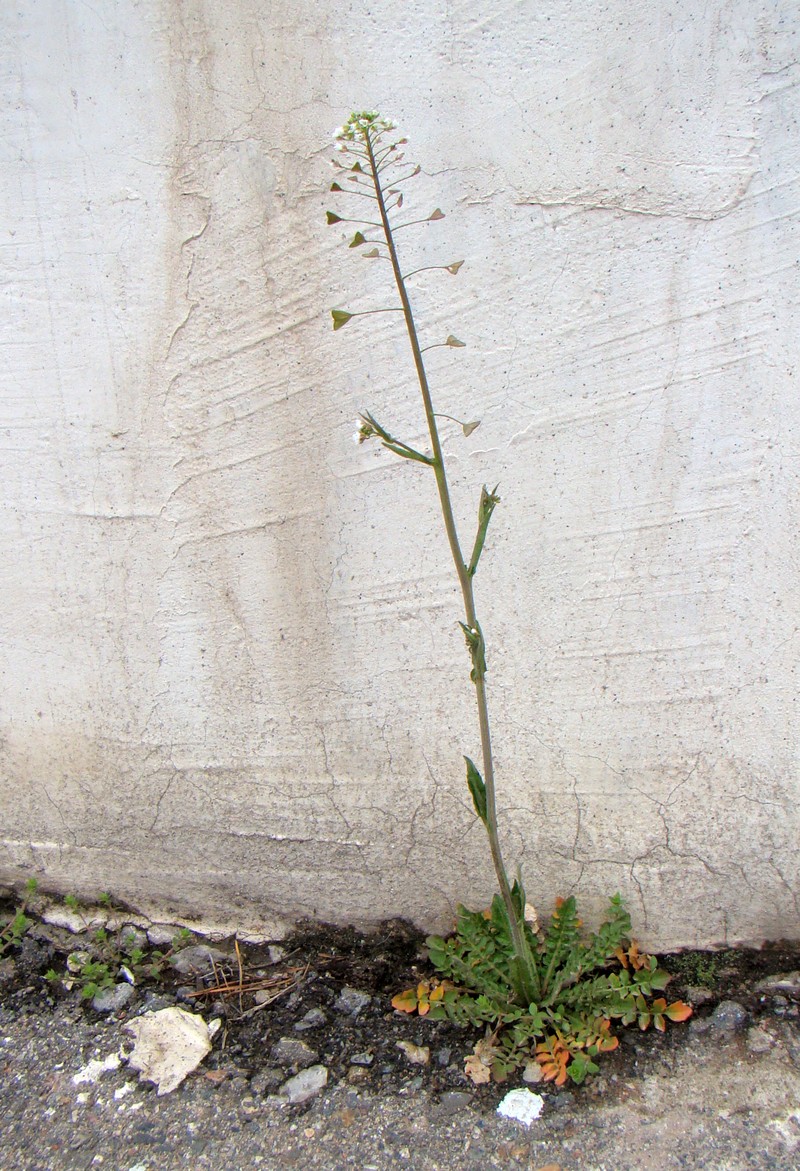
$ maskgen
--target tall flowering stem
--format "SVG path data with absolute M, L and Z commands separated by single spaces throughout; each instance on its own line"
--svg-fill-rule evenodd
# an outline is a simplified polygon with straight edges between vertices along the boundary
M 469 561 L 462 550 L 452 506 L 437 418 L 434 408 L 422 351 L 433 347 L 421 347 L 406 281 L 394 238 L 400 229 L 444 218 L 438 207 L 426 217 L 397 223 L 397 214 L 405 202 L 402 185 L 420 171 L 404 161 L 405 139 L 395 137 L 396 123 L 373 112 L 354 113 L 334 134 L 338 158 L 333 161 L 340 173 L 330 189 L 370 199 L 377 205 L 377 219 L 348 219 L 328 211 L 328 224 L 351 223 L 359 225 L 349 247 L 373 246 L 362 255 L 389 260 L 400 305 L 369 313 L 402 310 L 430 437 L 431 454 L 419 452 L 395 437 L 366 412 L 358 421 L 358 441 L 376 438 L 397 455 L 428 465 L 434 474 L 444 526 L 463 601 L 465 621 L 461 622 L 472 664 L 471 678 L 475 687 L 480 735 L 483 776 L 470 759 L 466 758 L 468 784 L 477 813 L 486 828 L 493 863 L 506 913 L 516 960 L 516 993 L 526 1005 L 540 998 L 542 981 L 524 922 L 524 893 L 518 881 L 511 885 L 503 859 L 498 831 L 494 766 L 487 701 L 485 640 L 475 607 L 474 579 L 491 515 L 500 497 L 484 486 L 479 503 L 477 532 Z M 332 310 L 333 328 L 338 329 L 362 314 Z M 430 267 L 456 274 L 463 262 Z M 441 345 L 460 347 L 464 344 L 451 335 Z M 476 423 L 461 424 L 466 435 L 476 427 Z

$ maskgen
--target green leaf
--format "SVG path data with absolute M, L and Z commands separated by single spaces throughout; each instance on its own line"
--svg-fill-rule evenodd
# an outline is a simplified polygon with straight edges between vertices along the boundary
M 342 217 L 331 211 L 326 211 L 326 220 L 328 225 L 332 225 L 342 221 Z
M 330 190 L 336 192 L 340 192 L 344 190 L 338 182 L 334 181 L 330 186 Z
M 333 321 L 333 327 L 334 331 L 339 329 L 346 325 L 351 319 L 353 314 L 346 311 L 338 310 L 332 310 L 331 314 Z
M 486 826 L 487 824 L 487 798 L 485 784 L 479 772 L 471 759 L 465 756 L 464 758 L 467 768 L 467 781 L 477 815 Z
M 358 247 L 367 242 L 365 237 L 361 231 L 357 231 L 354 235 L 349 245 L 350 248 Z

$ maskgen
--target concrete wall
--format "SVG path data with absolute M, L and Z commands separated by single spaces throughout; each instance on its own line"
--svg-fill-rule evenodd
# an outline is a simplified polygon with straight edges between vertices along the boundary
M 522 863 L 531 897 L 544 909 L 557 893 L 577 892 L 590 915 L 618 888 L 628 897 L 639 937 L 657 947 L 800 935 L 798 916 L 798 248 L 797 20 L 792 0 L 569 0 L 316 4 L 308 0 L 101 0 L 94 4 L 22 0 L 2 6 L 2 462 L 0 668 L 0 876 L 82 891 L 107 889 L 135 904 L 266 931 L 301 914 L 365 923 L 396 914 L 441 927 L 459 899 L 478 905 L 494 888 L 484 840 L 466 794 L 461 756 L 479 747 L 456 589 L 428 473 L 351 439 L 356 411 L 366 407 L 410 441 L 425 441 L 411 364 L 396 316 L 373 317 L 332 334 L 329 307 L 372 308 L 389 298 L 388 267 L 361 261 L 338 227 L 325 227 L 331 131 L 355 105 L 397 117 L 425 171 L 409 195 L 421 215 L 440 204 L 444 222 L 404 233 L 407 265 L 467 259 L 461 274 L 413 278 L 425 339 L 457 333 L 470 348 L 432 351 L 429 372 L 440 411 L 483 421 L 470 439 L 445 431 L 463 539 L 470 542 L 481 482 L 502 485 L 479 580 L 507 854 Z

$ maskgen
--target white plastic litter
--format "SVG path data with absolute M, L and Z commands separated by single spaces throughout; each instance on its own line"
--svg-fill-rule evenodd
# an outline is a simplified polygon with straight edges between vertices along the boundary
M 213 1021 L 208 1026 L 203 1018 L 177 1007 L 171 1007 L 154 1012 L 149 1012 L 125 1025 L 125 1031 L 135 1037 L 135 1047 L 129 1058 L 130 1067 L 140 1072 L 140 1079 L 154 1082 L 158 1087 L 158 1096 L 169 1093 L 177 1087 L 189 1073 L 196 1069 L 211 1049 L 211 1038 L 219 1026 L 219 1021 Z
M 528 1126 L 539 1117 L 544 1105 L 544 1100 L 541 1096 L 526 1089 L 521 1088 L 513 1090 L 506 1094 L 497 1108 L 497 1114 L 514 1120 Z

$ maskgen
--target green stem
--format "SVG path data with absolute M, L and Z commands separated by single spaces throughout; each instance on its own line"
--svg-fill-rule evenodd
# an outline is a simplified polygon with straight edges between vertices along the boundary
M 443 455 L 428 381 L 411 306 L 394 242 L 369 132 L 364 137 L 382 226 L 406 325 L 427 422 L 433 454 L 432 466 L 435 476 L 444 525 L 463 598 L 466 626 L 478 632 L 479 646 L 473 656 L 473 677 L 476 693 L 487 809 L 486 826 L 493 864 L 508 918 L 514 949 L 520 969 L 519 994 L 529 1003 L 540 993 L 535 961 L 515 907 L 501 849 L 497 821 L 494 768 L 485 680 L 485 645 L 476 613 L 472 576 L 461 549 L 449 491 Z

